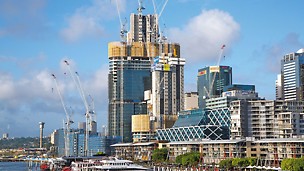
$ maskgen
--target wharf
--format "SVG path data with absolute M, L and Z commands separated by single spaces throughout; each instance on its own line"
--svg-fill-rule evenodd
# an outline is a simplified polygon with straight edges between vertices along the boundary
M 0 158 L 0 162 L 23 162 L 26 160 L 22 159 L 10 158 Z

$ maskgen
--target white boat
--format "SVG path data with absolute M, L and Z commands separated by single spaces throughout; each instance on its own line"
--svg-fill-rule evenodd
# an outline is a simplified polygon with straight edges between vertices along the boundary
M 114 157 L 110 157 L 106 158 L 101 159 L 103 160 L 95 159 L 90 159 L 85 161 L 73 162 L 71 164 L 71 170 L 74 171 L 105 171 L 124 170 L 149 170 L 149 169 L 137 164 L 136 164 L 129 160 L 124 160 L 118 159 Z

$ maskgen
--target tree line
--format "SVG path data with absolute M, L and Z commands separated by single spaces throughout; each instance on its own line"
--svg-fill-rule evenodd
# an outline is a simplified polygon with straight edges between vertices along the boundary
M 230 158 L 224 159 L 219 162 L 219 167 L 225 171 L 236 170 L 245 168 L 249 166 L 253 166 L 257 165 L 257 158 L 249 157 L 245 157 L 247 158 Z M 177 156 L 175 161 L 174 164 L 175 164 L 186 167 L 198 166 L 199 163 L 200 165 L 201 159 L 201 154 L 198 152 L 189 152 L 191 153 L 187 153 Z M 300 158 L 289 158 L 283 159 L 280 166 L 282 170 L 295 171 L 303 171 L 304 169 L 304 157 Z M 168 150 L 167 148 L 163 148 L 161 149 L 155 149 L 152 154 L 152 161 L 155 163 L 168 163 L 173 161 L 169 161 Z

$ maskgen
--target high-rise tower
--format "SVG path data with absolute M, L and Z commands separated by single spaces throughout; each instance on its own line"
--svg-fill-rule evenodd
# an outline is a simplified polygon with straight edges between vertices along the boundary
M 151 60 L 158 54 L 158 43 L 157 45 L 158 30 L 157 15 L 143 15 L 142 10 L 144 9 L 140 3 L 138 10 L 138 14 L 131 14 L 130 28 L 130 32 L 128 33 L 127 42 L 122 41 L 120 42 L 109 42 L 108 47 L 109 66 L 108 85 L 109 88 L 108 93 L 109 102 L 108 115 L 108 130 L 110 136 L 120 136 L 123 143 L 124 142 L 132 142 L 132 137 L 131 128 L 132 124 L 131 122 L 133 114 L 147 113 L 146 103 L 144 103 L 144 91 L 152 89 Z
M 123 142 L 132 142 L 131 125 L 131 119 L 133 114 L 135 114 L 136 107 L 146 104 L 142 103 L 144 99 L 144 91 L 151 89 L 151 85 L 150 58 L 146 52 L 146 44 L 139 42 L 132 42 L 129 46 L 125 43 L 117 42 L 112 42 L 108 44 L 109 51 L 108 53 L 110 62 L 109 63 L 108 88 L 109 88 L 108 96 L 109 100 L 108 127 L 110 136 L 121 136 Z M 147 109 L 144 107 L 140 107 L 140 109 Z M 146 111 L 142 111 L 139 113 L 146 113 Z
M 130 19 L 130 30 L 127 35 L 127 42 L 110 42 L 108 45 L 109 69 L 109 75 L 108 79 L 109 89 L 108 95 L 109 99 L 108 130 L 110 136 L 121 136 L 123 142 L 132 142 L 132 136 L 131 130 L 132 122 L 132 115 L 149 115 L 149 117 L 142 117 L 150 119 L 149 133 L 143 130 L 134 129 L 136 135 L 142 135 L 140 139 L 144 138 L 143 134 L 153 137 L 153 133 L 156 128 L 161 128 L 173 125 L 168 121 L 172 119 L 177 116 L 178 111 L 183 110 L 184 78 L 184 71 L 183 67 L 185 59 L 180 58 L 180 45 L 175 43 L 169 43 L 164 39 L 160 37 L 158 25 L 158 14 L 148 15 L 142 15 L 143 8 L 140 2 L 138 10 L 138 14 L 131 14 Z M 145 91 L 151 95 L 148 99 L 144 97 Z M 133 117 L 138 120 L 141 117 Z M 157 63 L 155 60 L 159 60 Z
M 197 83 L 197 87 L 199 98 L 199 107 L 201 108 L 205 108 L 205 99 L 209 99 L 208 98 L 220 96 L 223 91 L 224 86 L 227 86 L 232 84 L 232 68 L 228 66 L 210 66 L 198 70 Z
M 285 55 L 281 61 L 281 71 L 282 85 L 282 89 L 283 99 L 286 100 L 304 100 L 304 48 L 299 50 L 296 53 L 292 53 Z
M 184 71 L 185 59 L 180 57 L 180 48 L 179 44 L 162 43 L 160 48 L 161 52 L 161 56 L 155 57 L 152 67 L 152 111 L 153 115 L 156 119 L 155 128 L 158 129 L 164 129 L 173 126 L 174 122 L 177 118 L 178 112 L 184 110 Z

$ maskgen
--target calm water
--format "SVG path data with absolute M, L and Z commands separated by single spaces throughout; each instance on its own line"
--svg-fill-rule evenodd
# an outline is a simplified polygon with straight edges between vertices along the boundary
M 26 162 L 0 162 L 0 171 L 40 171 L 39 165 L 37 165 L 34 163 L 33 162 L 33 166 L 30 170 L 28 167 L 28 163 Z

